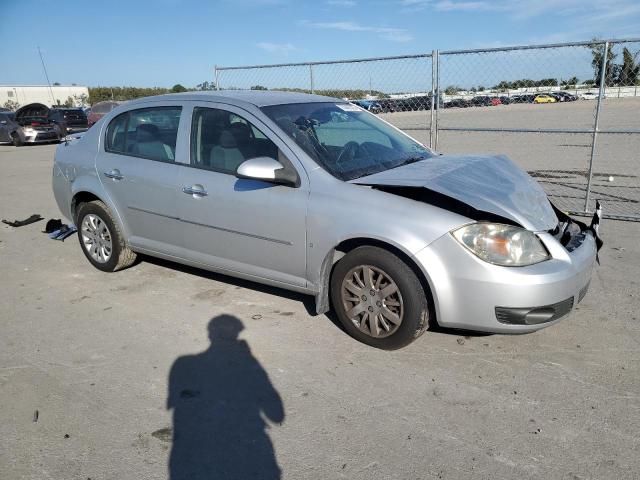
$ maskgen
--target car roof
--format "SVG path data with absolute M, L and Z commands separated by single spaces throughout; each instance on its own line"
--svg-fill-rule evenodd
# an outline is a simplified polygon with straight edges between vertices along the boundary
M 306 103 L 336 102 L 345 103 L 342 99 L 318 95 L 295 92 L 254 90 L 221 90 L 219 91 L 206 91 L 175 93 L 143 98 L 128 102 L 128 105 L 150 101 L 174 100 L 193 101 L 203 101 L 229 103 L 238 105 L 245 104 L 249 104 L 258 107 L 287 104 Z

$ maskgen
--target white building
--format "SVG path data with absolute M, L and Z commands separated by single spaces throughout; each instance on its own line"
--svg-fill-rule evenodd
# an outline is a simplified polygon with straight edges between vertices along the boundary
M 61 86 L 35 85 L 0 85 L 0 107 L 4 107 L 8 101 L 13 105 L 17 104 L 23 106 L 32 103 L 41 103 L 48 106 L 63 104 L 70 98 L 75 106 L 86 106 L 88 103 L 88 96 L 89 94 L 87 86 L 71 86 L 67 85 Z

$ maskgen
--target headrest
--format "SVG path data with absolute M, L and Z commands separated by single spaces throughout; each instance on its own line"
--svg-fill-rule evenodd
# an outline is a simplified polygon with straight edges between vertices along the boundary
M 231 124 L 230 129 L 237 141 L 242 141 L 250 139 L 251 135 L 251 127 L 245 123 L 238 122 Z
M 236 138 L 234 136 L 229 130 L 223 130 L 220 135 L 218 143 L 223 148 L 236 148 L 237 146 Z
M 159 130 L 157 126 L 152 124 L 142 124 L 137 126 L 136 131 L 137 142 L 150 142 L 158 140 L 158 136 Z

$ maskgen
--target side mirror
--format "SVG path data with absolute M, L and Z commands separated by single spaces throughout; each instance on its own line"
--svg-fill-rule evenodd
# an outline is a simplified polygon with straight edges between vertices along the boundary
M 236 178 L 250 179 L 291 186 L 296 186 L 298 180 L 296 172 L 286 168 L 278 161 L 269 157 L 257 157 L 245 161 L 238 166 L 236 173 Z

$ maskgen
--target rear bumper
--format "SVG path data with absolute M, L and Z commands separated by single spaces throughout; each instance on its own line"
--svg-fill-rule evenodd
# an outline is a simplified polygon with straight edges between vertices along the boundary
M 597 252 L 595 238 L 588 232 L 578 249 L 568 252 L 552 235 L 544 233 L 539 235 L 553 258 L 547 261 L 527 267 L 501 267 L 484 262 L 459 244 L 449 233 L 445 235 L 415 255 L 416 260 L 427 275 L 433 294 L 438 322 L 441 326 L 499 333 L 526 333 L 554 324 L 567 315 L 586 294 Z

